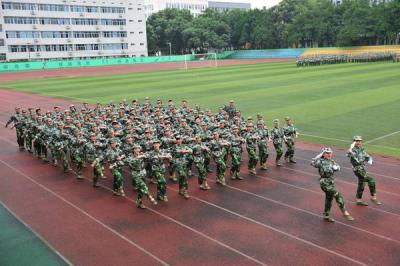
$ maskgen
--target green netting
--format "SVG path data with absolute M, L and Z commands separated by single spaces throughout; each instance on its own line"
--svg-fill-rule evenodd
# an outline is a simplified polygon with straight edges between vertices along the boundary
M 23 71 L 51 69 L 68 68 L 91 67 L 102 66 L 119 65 L 142 64 L 160 63 L 179 62 L 185 62 L 185 55 L 175 55 L 173 56 L 163 56 L 124 58 L 97 59 L 77 60 L 66 60 L 44 61 L 27 62 L 11 63 L 0 63 L 0 72 L 8 72 Z M 217 54 L 217 59 L 223 59 L 230 55 L 233 51 L 228 51 Z M 191 60 L 190 56 L 186 60 Z

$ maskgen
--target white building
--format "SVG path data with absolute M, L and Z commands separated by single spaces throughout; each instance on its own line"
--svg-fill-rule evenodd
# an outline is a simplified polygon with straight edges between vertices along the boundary
M 194 16 L 200 15 L 202 12 L 208 8 L 208 0 L 145 0 L 145 8 L 146 18 L 150 16 L 152 14 L 168 8 L 185 9 L 189 10 Z
M 42 60 L 51 59 L 86 58 L 124 57 L 147 56 L 147 43 L 145 17 L 143 0 L 9 0 L 0 2 L 0 60 L 14 61 L 19 60 Z
M 222 12 L 236 9 L 243 10 L 247 10 L 251 9 L 251 4 L 242 2 L 243 3 L 233 2 L 229 2 L 213 1 L 209 1 L 208 3 L 208 7 L 217 11 Z

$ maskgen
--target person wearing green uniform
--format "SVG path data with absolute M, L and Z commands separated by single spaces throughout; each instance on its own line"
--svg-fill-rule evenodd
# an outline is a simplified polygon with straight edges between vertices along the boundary
M 282 148 L 282 144 L 284 140 L 286 140 L 283 129 L 280 127 L 279 123 L 279 119 L 274 119 L 273 123 L 274 125 L 273 129 L 271 131 L 271 137 L 276 153 L 276 161 L 275 159 L 276 166 L 281 166 L 280 160 L 283 154 Z
M 68 152 L 66 140 L 67 140 L 69 136 L 64 132 L 63 126 L 64 126 L 62 122 L 57 123 L 57 128 L 53 133 L 52 140 L 54 147 L 56 155 L 56 158 L 60 159 L 63 164 L 63 169 L 65 173 L 69 171 L 71 169 L 70 168 L 67 156 L 67 152 Z M 57 164 L 57 162 L 54 162 L 55 167 Z
M 334 179 L 334 173 L 340 170 L 340 166 L 332 159 L 332 148 L 324 148 L 321 153 L 312 159 L 311 165 L 318 169 L 320 177 L 319 181 L 321 189 L 325 194 L 325 206 L 323 216 L 324 219 L 329 222 L 334 222 L 335 220 L 331 217 L 330 212 L 332 205 L 333 198 L 337 203 L 345 218 L 350 221 L 354 219 L 345 208 L 345 204 L 343 196 L 337 191 L 335 186 Z
M 124 159 L 124 164 L 128 165 L 132 173 L 132 177 L 135 181 L 134 180 L 135 187 L 137 191 L 137 195 L 136 204 L 137 208 L 144 209 L 146 208 L 143 203 L 142 199 L 144 195 L 155 205 L 157 205 L 157 202 L 150 193 L 147 186 L 145 182 L 146 172 L 144 159 L 147 157 L 141 153 L 141 149 L 140 145 L 134 145 L 132 149 L 131 153 L 128 157 Z
M 232 180 L 233 179 L 242 180 L 243 178 L 240 174 L 240 169 L 242 158 L 242 151 L 243 153 L 242 144 L 247 141 L 239 135 L 239 127 L 233 125 L 232 129 L 232 133 L 230 136 L 229 141 L 231 145 L 230 147 L 231 163 L 230 175 Z
M 149 156 L 148 156 L 147 160 L 151 168 L 152 173 L 153 173 L 156 180 L 157 186 L 157 199 L 166 202 L 168 202 L 167 194 L 166 189 L 167 189 L 166 185 L 165 168 L 164 163 L 164 159 L 169 159 L 171 158 L 170 154 L 165 154 L 161 152 L 160 147 L 160 141 L 157 139 L 153 139 L 153 150 L 149 152 Z
M 21 108 L 19 107 L 15 107 L 15 114 L 11 116 L 7 122 L 6 121 L 5 128 L 7 128 L 11 123 L 13 124 L 11 128 L 15 128 L 16 130 L 17 141 L 19 148 L 20 151 L 23 151 L 25 149 L 24 144 L 25 142 L 23 134 L 23 127 L 25 118 L 24 114 L 26 114 L 26 112 L 24 109 L 21 114 Z
M 102 159 L 101 150 L 105 145 L 98 141 L 95 133 L 91 133 L 89 136 L 89 141 L 84 144 L 83 150 L 84 156 L 86 159 L 90 164 L 93 169 L 93 187 L 99 187 L 98 183 L 99 177 L 104 177 L 103 170 L 103 169 L 100 163 Z
M 256 167 L 258 162 L 257 149 L 259 138 L 258 134 L 255 132 L 254 127 L 252 123 L 248 123 L 250 124 L 247 124 L 247 132 L 245 136 L 246 142 L 246 147 L 249 159 L 248 164 L 248 169 L 250 174 L 255 175 L 256 175 Z
M 177 137 L 176 135 L 176 144 L 174 147 L 173 152 L 173 156 L 177 173 L 178 173 L 179 195 L 183 196 L 185 199 L 189 199 L 190 197 L 188 193 L 187 166 L 188 163 L 187 156 L 192 154 L 192 150 L 186 146 L 183 142 L 183 136 L 178 135 Z
M 259 157 L 259 161 L 261 168 L 261 170 L 268 170 L 267 164 L 267 160 L 269 156 L 268 151 L 268 143 L 270 139 L 269 132 L 267 128 L 265 126 L 264 122 L 261 118 L 257 123 L 256 133 L 257 133 L 260 139 L 259 138 L 258 145 Z
M 84 160 L 84 155 L 83 150 L 86 139 L 82 136 L 82 132 L 77 128 L 73 128 L 72 131 L 73 131 L 73 135 L 69 138 L 69 148 L 71 156 L 71 161 L 76 165 L 77 171 L 77 179 L 82 180 L 83 180 L 82 173 L 83 166 Z
M 226 162 L 224 161 L 225 151 L 225 146 L 229 146 L 229 143 L 219 138 L 219 133 L 220 132 L 217 131 L 213 132 L 213 138 L 209 143 L 212 156 L 216 164 L 216 171 L 217 169 L 216 178 L 216 183 L 223 186 L 226 186 L 225 177 L 226 166 Z
M 196 135 L 195 138 L 195 143 L 191 145 L 193 159 L 195 167 L 196 167 L 198 174 L 198 184 L 200 185 L 200 189 L 205 190 L 209 190 L 210 188 L 208 184 L 206 179 L 207 171 L 205 167 L 205 155 L 204 157 L 205 152 L 209 152 L 209 148 L 205 145 L 202 142 L 202 140 L 201 135 Z
M 365 169 L 365 163 L 372 165 L 373 161 L 372 157 L 367 153 L 362 145 L 362 136 L 354 136 L 352 145 L 348 151 L 348 156 L 353 167 L 354 174 L 358 177 L 358 184 L 356 196 L 356 204 L 362 206 L 368 206 L 368 203 L 362 201 L 363 192 L 364 192 L 365 183 L 369 184 L 368 185 L 371 197 L 371 201 L 378 205 L 381 205 L 381 202 L 377 199 L 376 194 L 376 183 L 375 179 L 368 174 Z
M 123 177 L 121 173 L 121 168 L 123 164 L 121 160 L 125 158 L 125 156 L 119 148 L 117 148 L 117 141 L 114 137 L 110 141 L 109 147 L 106 151 L 105 155 L 105 159 L 109 164 L 109 168 L 111 171 L 113 175 L 113 191 L 114 195 L 119 196 L 125 196 L 125 194 L 123 188 Z
M 295 137 L 296 139 L 298 135 L 298 131 L 297 129 L 294 125 L 292 121 L 289 117 L 286 117 L 285 120 L 287 124 L 283 129 L 286 140 L 285 142 L 286 144 L 287 150 L 285 153 L 284 157 L 286 162 L 295 163 L 297 163 L 296 162 L 293 157 L 294 157 L 295 147 Z

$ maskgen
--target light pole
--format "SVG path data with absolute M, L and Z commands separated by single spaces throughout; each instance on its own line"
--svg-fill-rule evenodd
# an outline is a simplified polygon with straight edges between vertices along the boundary
M 169 52 L 170 52 L 169 54 L 171 57 L 172 53 L 172 46 L 171 42 L 166 43 L 169 45 Z

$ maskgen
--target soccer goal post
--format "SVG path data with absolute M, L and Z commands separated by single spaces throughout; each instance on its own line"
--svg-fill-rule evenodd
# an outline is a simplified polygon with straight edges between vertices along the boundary
M 205 54 L 185 54 L 185 61 L 184 59 L 185 66 L 184 66 L 186 70 L 192 68 L 214 67 L 218 67 L 217 53 L 207 53 Z

